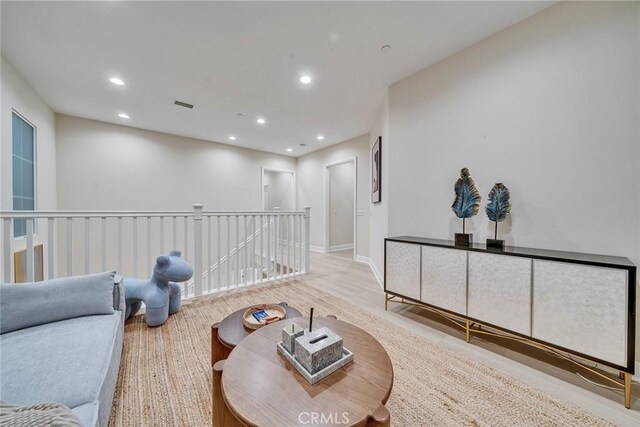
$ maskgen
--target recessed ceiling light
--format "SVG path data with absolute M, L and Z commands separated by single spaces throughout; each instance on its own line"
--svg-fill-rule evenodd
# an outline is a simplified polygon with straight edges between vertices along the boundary
M 387 52 L 391 50 L 391 46 L 389 45 L 384 45 L 379 49 L 383 52 Z
M 300 147 L 304 147 L 307 145 L 303 143 L 302 143 L 298 145 L 302 146 Z
M 294 150 L 292 148 L 288 148 L 287 151 L 287 152 L 291 152 Z
M 324 136 L 322 135 L 318 135 L 317 138 L 317 140 L 324 140 Z
M 119 78 L 115 77 L 113 77 L 109 79 L 111 83 L 121 86 L 125 84 L 123 80 Z
M 129 119 L 131 117 L 128 114 L 124 113 L 120 113 L 117 115 L 121 118 L 125 119 Z
M 302 75 L 300 78 L 300 82 L 304 84 L 308 84 L 311 83 L 312 80 L 310 76 L 308 75 Z
M 230 140 L 234 140 L 235 142 L 236 138 L 236 137 L 232 135 L 228 137 L 229 139 Z
M 265 124 L 266 122 L 264 118 L 259 118 L 255 121 L 259 124 Z

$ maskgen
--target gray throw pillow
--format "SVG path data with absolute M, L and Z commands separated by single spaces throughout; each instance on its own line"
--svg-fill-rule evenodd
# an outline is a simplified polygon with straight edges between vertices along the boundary
M 104 272 L 95 274 L 63 278 L 40 282 L 20 284 L 0 284 L 0 333 L 5 333 L 29 327 L 82 316 L 108 314 L 114 314 L 114 280 L 115 272 Z

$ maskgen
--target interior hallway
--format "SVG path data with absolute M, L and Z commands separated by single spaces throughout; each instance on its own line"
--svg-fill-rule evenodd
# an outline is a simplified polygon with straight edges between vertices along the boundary
M 436 314 L 419 308 L 389 302 L 388 311 L 384 311 L 384 293 L 367 264 L 352 261 L 352 250 L 326 254 L 311 252 L 311 272 L 304 277 L 308 284 L 357 304 L 394 323 L 468 357 L 518 379 L 528 385 L 584 409 L 620 426 L 640 426 L 640 385 L 634 382 L 632 396 L 632 409 L 626 409 L 623 404 L 623 394 L 621 390 L 613 390 L 590 383 L 579 375 L 595 381 L 593 374 L 551 354 L 509 339 L 473 336 L 471 343 L 466 344 L 464 331 Z

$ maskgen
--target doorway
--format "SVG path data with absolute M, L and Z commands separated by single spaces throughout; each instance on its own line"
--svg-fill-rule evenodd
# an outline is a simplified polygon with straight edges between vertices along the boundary
M 325 252 L 343 253 L 350 251 L 350 259 L 355 259 L 356 251 L 356 191 L 357 162 L 355 157 L 325 165 Z
M 266 168 L 262 167 L 262 210 L 267 211 L 272 211 L 276 210 L 289 212 L 295 210 L 296 203 L 295 194 L 295 172 L 290 170 L 277 169 L 273 168 Z

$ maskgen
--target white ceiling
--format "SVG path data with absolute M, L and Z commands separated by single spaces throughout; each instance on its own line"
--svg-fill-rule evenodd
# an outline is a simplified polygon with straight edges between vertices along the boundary
M 2 53 L 56 112 L 228 144 L 228 135 L 236 135 L 233 145 L 297 156 L 367 133 L 373 124 L 388 85 L 549 6 L 551 2 L 191 2 L 1 2 Z M 306 87 L 299 82 L 300 73 L 309 73 L 315 80 Z M 175 99 L 195 104 L 193 111 L 172 105 Z M 125 87 L 114 86 L 107 79 L 115 75 L 127 82 Z M 118 112 L 129 113 L 130 121 L 117 117 Z M 268 122 L 261 126 L 254 121 L 262 115 Z M 385 53 L 379 49 L 387 43 L 393 48 Z M 324 134 L 325 141 L 316 141 L 316 134 Z

